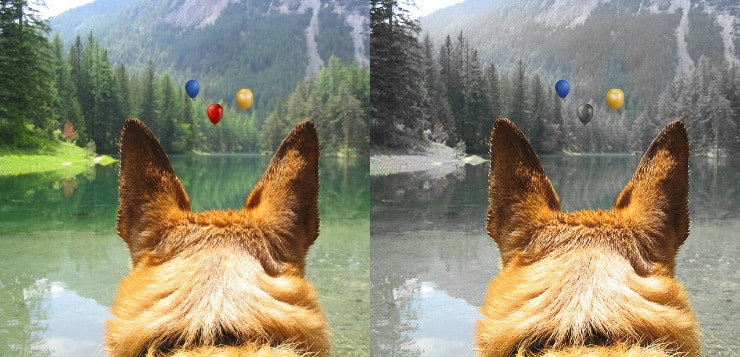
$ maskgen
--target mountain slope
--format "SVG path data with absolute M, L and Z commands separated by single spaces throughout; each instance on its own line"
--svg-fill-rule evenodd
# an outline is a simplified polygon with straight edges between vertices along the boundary
M 201 96 L 233 105 L 235 90 L 244 87 L 250 87 L 255 93 L 254 110 L 271 111 L 278 100 L 286 97 L 300 80 L 318 73 L 332 55 L 337 55 L 347 62 L 368 63 L 369 51 L 366 39 L 369 35 L 369 15 L 357 0 L 316 0 L 308 1 L 286 0 L 162 0 L 158 1 L 138 0 L 98 0 L 93 3 L 71 10 L 51 19 L 52 32 L 58 32 L 68 46 L 78 36 L 85 39 L 90 31 L 109 52 L 109 58 L 115 63 L 123 63 L 131 70 L 140 72 L 150 58 L 158 72 L 168 72 L 173 79 L 184 82 L 192 77 L 201 83 Z
M 554 83 L 557 78 L 567 78 L 571 83 L 571 96 L 584 102 L 603 102 L 603 96 L 608 88 L 621 87 L 627 94 L 627 109 L 630 104 L 640 107 L 653 100 L 676 76 L 690 72 L 703 55 L 716 62 L 725 61 L 740 65 L 740 3 L 720 0 L 547 0 L 482 2 L 478 0 L 468 0 L 460 4 L 436 12 L 420 19 L 422 32 L 429 32 L 438 49 L 448 34 L 453 40 L 462 31 L 472 47 L 479 49 L 480 61 L 494 63 L 504 73 L 511 73 L 518 59 L 522 59 L 529 73 L 538 73 Z

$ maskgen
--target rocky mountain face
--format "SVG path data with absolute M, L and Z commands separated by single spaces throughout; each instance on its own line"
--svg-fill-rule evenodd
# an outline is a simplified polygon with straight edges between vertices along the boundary
M 603 22 L 606 18 L 635 23 L 648 23 L 662 15 L 674 18 L 659 32 L 643 33 L 642 37 L 671 36 L 660 40 L 670 40 L 675 48 L 673 60 L 676 64 L 675 73 L 684 73 L 692 70 L 701 54 L 734 64 L 740 64 L 740 2 L 717 0 L 542 0 L 516 1 L 511 0 L 493 1 L 468 0 L 452 7 L 440 10 L 421 19 L 422 29 L 429 32 L 438 44 L 447 34 L 455 34 L 462 31 L 469 35 L 472 41 L 480 41 L 483 58 L 493 58 L 497 56 L 486 51 L 485 41 L 510 40 L 523 40 L 540 35 L 546 37 L 560 30 L 571 29 L 570 34 L 585 38 L 590 36 L 580 31 L 589 28 L 588 22 Z M 487 37 L 479 37 L 475 33 L 485 33 Z
M 319 14 L 322 7 L 331 6 L 338 15 L 343 18 L 345 24 L 351 28 L 351 36 L 354 48 L 354 60 L 360 64 L 367 64 L 369 53 L 364 39 L 369 36 L 368 13 L 360 8 L 353 7 L 345 1 L 335 0 L 324 1 L 320 0 L 277 0 L 269 3 L 267 14 L 274 12 L 282 14 L 296 14 L 311 13 L 311 19 L 306 30 L 306 40 L 308 63 L 306 70 L 306 76 L 316 75 L 325 64 L 317 50 L 317 37 L 320 23 Z M 241 0 L 215 0 L 207 2 L 196 0 L 173 1 L 162 20 L 179 28 L 203 28 L 215 23 L 230 3 L 237 3 Z

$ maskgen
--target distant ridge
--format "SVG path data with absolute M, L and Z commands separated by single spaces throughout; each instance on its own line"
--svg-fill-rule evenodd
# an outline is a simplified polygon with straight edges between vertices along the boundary
M 100 44 L 109 50 L 109 59 L 114 63 L 123 63 L 132 71 L 142 71 L 150 58 L 158 72 L 167 72 L 175 80 L 198 78 L 201 83 L 203 96 L 233 104 L 233 89 L 248 86 L 258 94 L 254 108 L 272 110 L 276 101 L 287 96 L 299 81 L 317 74 L 334 54 L 346 63 L 353 61 L 359 65 L 369 64 L 369 14 L 366 3 L 355 0 L 316 0 L 308 1 L 286 0 L 168 0 L 157 2 L 145 0 L 98 0 L 92 3 L 67 11 L 50 19 L 51 36 L 58 32 L 68 48 L 77 36 L 84 42 L 91 31 Z M 312 49 L 308 45 L 310 41 L 316 42 Z

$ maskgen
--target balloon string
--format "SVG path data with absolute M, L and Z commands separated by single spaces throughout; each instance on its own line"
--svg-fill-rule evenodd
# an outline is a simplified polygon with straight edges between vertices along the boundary
M 561 120 L 563 121 L 563 125 L 565 125 L 564 112 L 564 101 L 562 97 L 561 99 Z

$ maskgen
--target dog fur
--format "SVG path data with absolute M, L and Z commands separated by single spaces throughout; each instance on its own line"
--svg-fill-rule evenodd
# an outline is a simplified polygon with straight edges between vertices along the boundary
M 484 318 L 478 321 L 475 338 L 476 351 L 481 356 L 697 356 L 701 349 L 697 322 L 689 304 L 686 291 L 674 277 L 676 253 L 689 234 L 688 193 L 689 142 L 684 124 L 680 121 L 671 122 L 652 143 L 639 164 L 634 175 L 621 192 L 610 210 L 561 212 L 559 199 L 527 139 L 509 119 L 497 119 L 491 134 L 489 187 L 490 203 L 487 220 L 487 232 L 500 248 L 502 266 L 498 276 L 492 280 L 481 310 Z
M 309 120 L 298 124 L 281 144 L 262 176 L 240 210 L 191 212 L 190 201 L 157 139 L 141 121 L 129 118 L 124 125 L 121 136 L 119 184 L 120 203 L 117 220 L 118 233 L 128 245 L 133 265 L 131 272 L 121 282 L 111 311 L 115 318 L 108 321 L 105 337 L 106 352 L 115 356 L 327 356 L 330 350 L 328 325 L 317 301 L 317 294 L 304 277 L 305 257 L 319 230 L 318 201 L 318 172 L 319 146 L 315 126 Z

